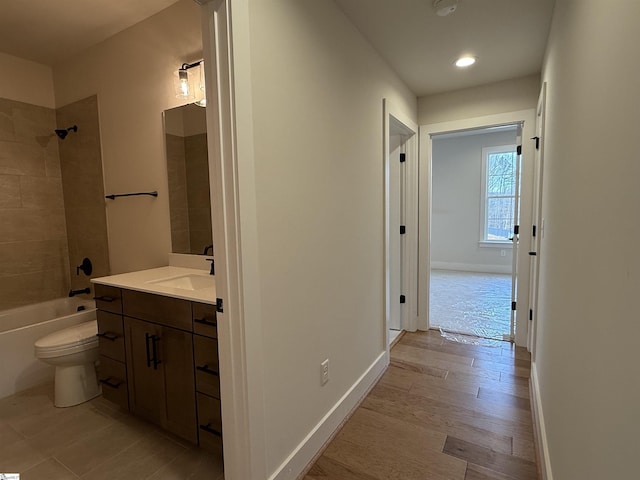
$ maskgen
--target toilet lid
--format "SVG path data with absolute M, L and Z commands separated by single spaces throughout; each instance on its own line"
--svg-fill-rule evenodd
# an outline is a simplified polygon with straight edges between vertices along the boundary
M 98 333 L 97 324 L 97 320 L 90 321 L 57 331 L 39 339 L 35 343 L 35 349 L 40 350 L 59 349 L 63 347 L 68 347 L 82 345 L 88 343 L 97 342 L 96 334 Z

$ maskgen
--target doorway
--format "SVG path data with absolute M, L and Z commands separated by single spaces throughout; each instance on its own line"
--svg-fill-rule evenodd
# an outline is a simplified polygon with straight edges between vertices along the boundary
M 385 260 L 386 342 L 387 348 L 397 339 L 403 330 L 415 331 L 417 327 L 418 293 L 418 212 L 416 199 L 418 187 L 418 156 L 417 125 L 385 99 L 384 104 L 384 130 L 385 202 Z
M 430 299 L 429 298 L 431 326 L 447 332 L 464 334 L 500 340 L 512 340 L 513 334 L 512 301 L 516 298 L 517 280 L 515 265 L 517 242 L 514 228 L 519 222 L 520 164 L 519 146 L 520 124 L 510 124 L 432 135 L 432 181 Z

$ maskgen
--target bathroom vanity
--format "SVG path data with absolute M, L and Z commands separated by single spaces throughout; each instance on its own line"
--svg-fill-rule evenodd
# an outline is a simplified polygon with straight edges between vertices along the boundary
M 94 279 L 97 313 L 100 359 L 97 377 L 103 386 L 103 396 L 134 414 L 142 417 L 191 442 L 218 455 L 222 455 L 222 429 L 216 315 L 215 279 L 205 271 L 178 267 L 162 267 L 155 269 Z

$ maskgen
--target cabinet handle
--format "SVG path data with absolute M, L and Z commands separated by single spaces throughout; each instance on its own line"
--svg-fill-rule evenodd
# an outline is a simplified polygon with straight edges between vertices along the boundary
M 157 343 L 155 343 L 161 339 L 159 337 L 155 335 L 151 335 L 150 338 L 152 343 L 153 365 L 154 370 L 158 370 L 157 369 L 158 364 L 162 363 L 159 359 L 158 361 L 157 352 L 157 346 L 156 348 Z
M 216 371 L 209 368 L 207 364 L 200 366 L 196 366 L 196 369 L 205 373 L 216 376 L 219 376 L 219 372 Z
M 205 318 L 199 319 L 200 318 L 195 318 L 194 321 L 196 323 L 217 327 L 217 321 L 210 321 Z
M 118 383 L 112 381 L 112 377 L 106 377 L 108 378 L 98 380 L 101 382 L 99 383 L 101 383 L 115 389 L 120 388 L 118 387 L 124 383 L 125 382 L 121 381 L 116 382 Z
M 211 427 L 211 423 L 207 423 L 209 424 L 199 426 L 200 429 L 205 431 L 209 433 L 217 436 L 222 437 L 222 433 L 215 429 Z
M 151 336 L 149 333 L 145 332 L 145 337 L 146 355 L 147 367 L 150 368 L 151 364 L 150 350 L 149 343 Z
M 99 300 L 110 303 L 115 301 L 115 298 L 110 296 L 101 296 L 97 297 L 93 297 L 94 300 Z
M 107 331 L 108 332 L 101 333 L 97 333 L 96 336 L 102 338 L 104 338 L 111 341 L 115 341 L 121 336 L 117 334 L 116 333 Z

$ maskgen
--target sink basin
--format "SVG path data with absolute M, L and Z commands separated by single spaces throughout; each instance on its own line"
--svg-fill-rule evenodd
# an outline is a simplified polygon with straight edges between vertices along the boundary
M 146 282 L 148 283 L 160 286 L 180 289 L 192 291 L 208 288 L 212 288 L 214 285 L 214 277 L 207 275 L 202 275 L 189 274 L 180 276 Z

